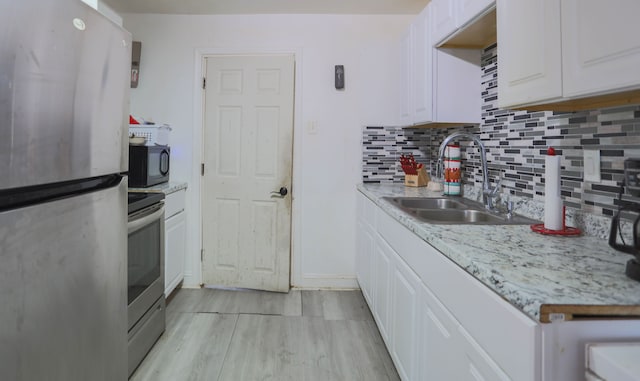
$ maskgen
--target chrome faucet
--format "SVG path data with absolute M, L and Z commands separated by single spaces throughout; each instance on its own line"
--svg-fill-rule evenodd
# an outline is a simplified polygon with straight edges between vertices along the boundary
M 494 188 L 490 187 L 486 156 L 486 150 L 484 145 L 478 136 L 469 133 L 461 132 L 455 132 L 445 138 L 439 148 L 438 156 L 438 160 L 436 164 L 436 176 L 439 172 L 441 178 L 443 171 L 437 172 L 443 164 L 444 153 L 446 147 L 453 139 L 460 138 L 466 138 L 474 141 L 480 150 L 481 162 L 483 178 L 483 203 L 488 211 L 494 211 L 494 206 L 493 199 L 497 196 L 502 179 L 500 177 Z

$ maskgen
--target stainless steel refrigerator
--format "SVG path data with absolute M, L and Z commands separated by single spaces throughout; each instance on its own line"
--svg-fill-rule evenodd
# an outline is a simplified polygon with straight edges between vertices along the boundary
M 127 170 L 127 124 L 131 35 L 79 0 L 13 0 L 0 2 L 0 380 L 127 380 L 127 347 L 126 246 L 127 234 L 126 177 L 119 175 Z

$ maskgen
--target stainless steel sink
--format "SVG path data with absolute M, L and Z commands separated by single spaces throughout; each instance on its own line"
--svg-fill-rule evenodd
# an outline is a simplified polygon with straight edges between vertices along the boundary
M 456 200 L 449 198 L 387 198 L 391 201 L 399 206 L 404 208 L 415 209 L 468 209 L 468 206 Z
M 465 210 L 417 210 L 414 212 L 417 217 L 423 220 L 438 223 L 446 223 L 487 224 L 498 224 L 504 221 L 504 219 L 486 212 L 470 209 Z
M 422 221 L 435 224 L 465 224 L 488 225 L 502 225 L 533 224 L 540 222 L 535 220 L 513 214 L 510 218 L 503 214 L 487 211 L 482 204 L 467 199 L 442 197 L 436 198 L 392 197 L 383 198 L 400 209 Z

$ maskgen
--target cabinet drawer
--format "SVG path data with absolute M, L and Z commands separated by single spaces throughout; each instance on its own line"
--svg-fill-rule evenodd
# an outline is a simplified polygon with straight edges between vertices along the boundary
M 185 210 L 185 197 L 186 191 L 183 189 L 167 195 L 166 194 L 165 201 L 165 220 Z

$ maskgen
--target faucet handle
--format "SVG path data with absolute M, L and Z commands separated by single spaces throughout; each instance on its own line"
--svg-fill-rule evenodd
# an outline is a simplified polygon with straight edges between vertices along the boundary
M 490 197 L 495 197 L 499 192 L 502 180 L 502 177 L 499 177 L 498 180 L 493 188 L 492 188 L 487 184 L 483 192 L 486 195 Z
M 435 167 L 436 172 L 435 174 L 437 179 L 442 179 L 444 175 L 443 173 L 444 171 L 442 158 L 438 158 L 437 162 L 436 163 L 436 169 Z
M 512 218 L 513 214 L 514 202 L 510 200 L 506 202 L 507 214 L 508 215 L 506 215 L 508 219 Z
M 502 178 L 502 176 L 499 176 L 497 181 L 493 189 L 490 190 L 490 194 L 491 196 L 495 196 L 499 191 L 501 186 Z

